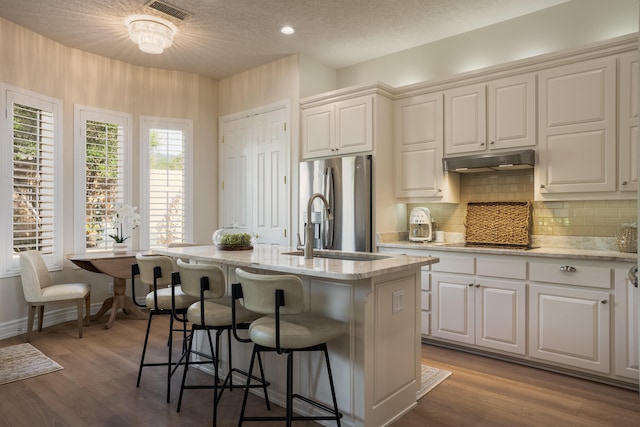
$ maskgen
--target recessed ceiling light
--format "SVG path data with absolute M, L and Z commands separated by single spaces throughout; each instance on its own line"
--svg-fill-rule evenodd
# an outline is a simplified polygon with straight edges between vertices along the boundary
M 289 26 L 284 26 L 280 28 L 280 32 L 283 34 L 288 35 L 295 33 L 295 29 L 293 27 Z

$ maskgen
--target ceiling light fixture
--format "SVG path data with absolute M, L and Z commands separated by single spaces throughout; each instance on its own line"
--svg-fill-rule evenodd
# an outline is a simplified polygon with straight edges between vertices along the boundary
M 280 32 L 283 34 L 288 35 L 295 33 L 295 29 L 293 27 L 289 26 L 284 26 L 280 28 Z
M 134 15 L 126 18 L 125 22 L 128 28 L 130 39 L 136 43 L 141 51 L 152 54 L 161 54 L 165 49 L 172 45 L 173 37 L 177 30 L 174 24 L 161 18 L 143 15 Z

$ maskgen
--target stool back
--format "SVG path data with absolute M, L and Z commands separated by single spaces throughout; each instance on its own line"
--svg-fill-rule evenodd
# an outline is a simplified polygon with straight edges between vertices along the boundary
M 263 315 L 275 314 L 276 310 L 274 303 L 274 296 L 277 290 L 282 290 L 284 295 L 283 303 L 280 307 L 280 314 L 288 315 L 301 313 L 304 309 L 304 297 L 302 280 L 298 277 L 294 275 L 278 275 L 256 274 L 237 268 L 236 275 L 242 287 L 242 305 L 249 310 Z
M 219 266 L 211 264 L 190 264 L 178 259 L 177 264 L 180 277 L 181 288 L 184 293 L 194 297 L 206 299 L 217 298 L 224 296 L 225 292 L 225 279 L 223 270 Z M 208 282 L 208 289 L 202 289 L 202 296 L 201 293 L 201 286 L 204 281 Z
M 171 285 L 171 274 L 175 267 L 173 260 L 170 257 L 162 255 L 144 255 L 139 253 L 136 254 L 136 258 L 140 275 L 140 281 L 148 285 L 155 285 L 157 287 L 167 287 Z M 156 268 L 160 268 L 160 274 L 154 271 Z

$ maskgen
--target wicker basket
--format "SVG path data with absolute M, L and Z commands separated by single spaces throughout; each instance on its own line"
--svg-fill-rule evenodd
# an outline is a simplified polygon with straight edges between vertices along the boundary
M 526 247 L 530 245 L 531 211 L 531 203 L 527 201 L 503 201 L 499 202 L 468 202 L 465 223 L 465 239 L 467 244 L 518 246 Z

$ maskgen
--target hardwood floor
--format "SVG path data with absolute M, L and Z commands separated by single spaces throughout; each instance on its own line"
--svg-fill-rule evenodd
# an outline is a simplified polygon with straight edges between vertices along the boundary
M 110 331 L 103 328 L 107 317 L 84 329 L 84 339 L 78 339 L 76 324 L 69 322 L 51 327 L 33 335 L 32 344 L 63 366 L 64 370 L 0 386 L 0 426 L 189 426 L 212 425 L 212 391 L 186 390 L 181 413 L 176 412 L 181 369 L 172 381 L 172 399 L 170 405 L 165 402 L 165 371 L 161 368 L 145 368 L 139 389 L 135 387 L 139 358 L 147 321 L 123 319 L 116 321 Z M 452 375 L 418 402 L 418 406 L 394 423 L 392 427 L 454 426 L 640 426 L 640 398 L 636 392 L 443 348 L 422 345 L 423 363 L 452 371 Z M 219 407 L 218 426 L 236 426 L 242 398 L 239 391 L 224 394 Z M 164 358 L 166 349 L 165 331 L 169 325 L 164 324 L 155 329 L 150 342 L 150 355 Z M 250 407 L 251 413 L 264 412 L 264 400 L 251 396 Z M 23 335 L 0 341 L 0 347 L 21 343 L 25 340 Z M 209 375 L 194 372 L 203 383 L 211 379 Z M 248 423 L 255 426 L 283 425 L 283 423 Z M 317 425 L 309 422 L 294 424 L 300 427 Z M 280 412 L 281 408 L 275 407 L 271 412 Z

